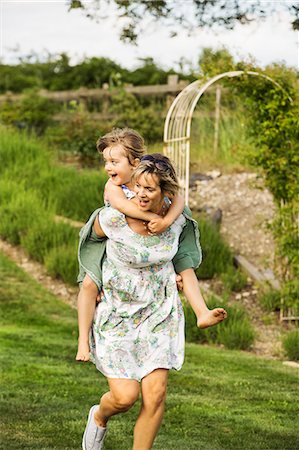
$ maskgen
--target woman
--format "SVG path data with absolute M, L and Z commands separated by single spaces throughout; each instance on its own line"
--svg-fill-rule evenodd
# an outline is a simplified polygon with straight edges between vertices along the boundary
M 168 372 L 170 368 L 181 369 L 184 357 L 184 316 L 176 285 L 176 275 L 172 260 L 178 249 L 179 239 L 187 219 L 182 215 L 162 234 L 155 236 L 148 232 L 146 225 L 142 220 L 129 218 L 113 208 L 103 208 L 99 214 L 99 220 L 95 222 L 94 229 L 98 236 L 107 236 L 107 257 L 103 264 L 103 289 L 104 295 L 96 310 L 91 339 L 91 348 L 92 358 L 97 367 L 107 378 L 110 390 L 102 396 L 100 404 L 91 408 L 86 429 L 83 438 L 83 450 L 102 450 L 108 421 L 111 416 L 128 410 L 137 400 L 141 391 L 142 399 L 141 409 L 134 430 L 134 450 L 147 450 L 151 448 L 163 418 Z M 178 189 L 178 184 L 174 169 L 167 157 L 157 155 L 144 157 L 132 176 L 135 184 L 136 197 L 132 199 L 142 211 L 151 211 L 163 216 L 169 207 L 166 199 L 174 196 Z M 216 324 L 226 317 L 226 312 L 221 308 L 208 310 L 200 293 L 194 272 L 192 268 L 181 271 L 185 294 L 198 317 L 198 325 L 203 327 Z

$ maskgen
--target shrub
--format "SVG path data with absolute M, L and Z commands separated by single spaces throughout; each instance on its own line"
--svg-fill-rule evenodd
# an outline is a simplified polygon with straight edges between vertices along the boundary
M 239 269 L 235 269 L 232 265 L 231 267 L 228 267 L 226 272 L 222 274 L 221 275 L 221 279 L 226 289 L 229 291 L 239 292 L 240 291 L 246 286 L 247 282 L 247 278 L 246 274 Z
M 231 251 L 228 245 L 223 240 L 216 225 L 209 221 L 204 220 L 200 220 L 199 225 L 201 236 L 201 242 L 203 254 L 203 261 L 199 268 L 196 271 L 197 277 L 201 279 L 211 278 L 215 275 L 218 275 L 227 271 L 229 267 L 233 267 L 233 259 Z
M 57 102 L 55 103 L 46 98 L 42 97 L 35 91 L 27 92 L 20 101 L 12 102 L 5 102 L 0 108 L 0 118 L 3 123 L 13 125 L 20 129 L 34 130 L 38 135 L 42 134 L 52 121 L 52 114 L 58 110 Z
M 19 244 L 21 240 L 28 232 L 40 214 L 46 214 L 50 221 L 51 214 L 46 212 L 43 213 L 44 209 L 40 199 L 35 191 L 28 191 L 24 192 L 19 192 L 13 197 L 9 203 L 1 203 L 0 208 L 0 214 L 1 218 L 0 225 L 0 235 L 14 244 Z
M 103 193 L 107 176 L 103 169 L 91 171 L 60 167 L 54 164 L 53 158 L 47 147 L 32 137 L 28 138 L 24 133 L 20 133 L 0 127 L 0 156 L 1 162 L 0 171 L 2 179 L 13 180 L 20 185 L 19 191 L 25 189 L 37 192 L 33 195 L 40 198 L 41 209 L 56 209 L 56 213 L 77 220 L 85 221 L 92 211 L 99 206 L 103 206 Z M 5 195 L 10 197 L 8 193 L 7 188 Z
M 49 274 L 53 277 L 60 278 L 64 281 L 70 284 L 76 285 L 78 271 L 77 250 L 78 242 L 74 242 L 66 245 L 62 245 L 54 248 L 47 253 L 45 257 L 45 265 Z
M 33 136 L 29 137 L 25 132 L 18 132 L 12 129 L 0 126 L 0 158 L 1 162 L 0 169 L 0 174 L 9 169 L 20 181 L 23 177 L 23 173 L 27 166 L 31 164 L 35 170 L 34 177 L 39 173 L 41 167 L 47 167 L 52 162 L 52 158 L 50 154 Z M 33 179 L 32 174 L 30 171 L 30 178 Z
M 240 321 L 229 320 L 227 324 L 218 335 L 218 343 L 222 344 L 226 347 L 230 349 L 234 349 L 247 350 L 251 347 L 254 341 L 255 335 L 254 331 L 248 319 L 244 319 Z
M 183 303 L 185 318 L 185 324 L 186 340 L 189 342 L 215 343 L 222 344 L 226 347 L 232 349 L 240 349 L 245 350 L 250 348 L 254 341 L 255 333 L 246 315 L 245 310 L 235 306 L 228 306 L 225 301 L 219 299 L 212 296 L 207 299 L 207 304 L 210 310 L 216 307 L 224 307 L 228 313 L 228 318 L 218 325 L 204 329 L 198 329 L 196 323 L 196 318 L 190 305 L 185 300 Z
M 135 129 L 144 137 L 146 141 L 152 143 L 157 141 L 161 142 L 163 134 L 163 121 L 161 116 L 163 112 L 158 108 L 156 104 L 145 107 L 141 105 L 137 98 L 133 95 L 123 90 L 117 89 L 112 93 L 112 103 L 111 112 L 115 113 L 117 117 L 113 122 L 113 125 L 121 128 L 126 126 Z
M 96 142 L 99 136 L 108 132 L 111 128 L 111 122 L 96 121 L 91 118 L 88 112 L 79 107 L 69 111 L 64 111 L 65 119 L 61 124 L 54 126 L 48 128 L 45 135 L 46 140 L 52 145 L 53 144 L 58 148 L 64 151 L 72 152 L 81 156 L 82 157 L 97 158 Z
M 64 244 L 73 243 L 78 241 L 78 231 L 69 225 L 64 223 L 56 223 L 52 220 L 48 220 L 48 216 L 43 215 L 33 224 L 25 235 L 21 237 L 21 244 L 28 252 L 31 257 L 39 262 L 43 262 L 46 255 L 50 250 Z
M 270 290 L 263 292 L 259 300 L 262 306 L 265 310 L 270 312 L 272 311 L 276 311 L 280 310 L 281 306 L 281 292 L 278 290 Z
M 283 340 L 283 346 L 286 353 L 289 359 L 297 361 L 299 360 L 299 330 L 295 330 L 288 333 Z

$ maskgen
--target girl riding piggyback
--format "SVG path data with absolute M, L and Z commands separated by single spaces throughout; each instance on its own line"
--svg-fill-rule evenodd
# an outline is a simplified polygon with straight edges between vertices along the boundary
M 145 147 L 143 138 L 135 131 L 128 128 L 116 129 L 100 138 L 97 143 L 97 149 L 103 156 L 105 164 L 105 169 L 109 177 L 105 187 L 104 196 L 104 202 L 127 216 L 144 221 L 144 226 L 149 235 L 159 234 L 166 230 L 179 216 L 182 212 L 184 208 L 184 198 L 178 194 L 170 199 L 171 205 L 166 215 L 162 217 L 157 214 L 148 211 L 140 211 L 137 205 L 129 200 L 135 195 L 131 183 L 132 173 L 139 164 L 142 157 L 145 153 Z M 99 287 L 95 282 L 90 275 L 86 274 L 82 283 L 78 298 L 78 318 L 79 332 L 78 349 L 76 360 L 81 361 L 88 361 L 90 352 L 89 343 L 89 333 L 93 318 L 96 304 L 99 294 Z

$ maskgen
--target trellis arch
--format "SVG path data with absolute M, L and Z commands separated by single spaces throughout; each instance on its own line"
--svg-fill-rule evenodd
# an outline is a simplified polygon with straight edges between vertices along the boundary
M 194 110 L 199 100 L 203 94 L 212 84 L 225 77 L 236 77 L 244 74 L 263 77 L 274 84 L 281 89 L 284 90 L 277 82 L 267 75 L 251 71 L 230 71 L 215 76 L 201 86 L 202 81 L 198 80 L 192 83 L 183 89 L 174 100 L 169 109 L 166 118 L 164 128 L 164 153 L 173 161 L 180 182 L 181 190 L 185 198 L 185 203 L 188 204 L 189 194 L 190 155 L 190 144 L 191 122 Z M 292 100 L 289 96 L 291 102 Z

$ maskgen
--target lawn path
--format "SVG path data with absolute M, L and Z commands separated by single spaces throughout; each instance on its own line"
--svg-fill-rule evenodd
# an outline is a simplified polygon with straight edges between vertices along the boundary
M 89 408 L 99 401 L 100 396 L 107 390 L 106 382 L 92 364 L 79 364 L 75 362 L 77 320 L 76 311 L 49 292 L 0 252 L 0 274 L 2 281 L 0 288 L 1 314 L 1 327 L 0 331 L 2 367 L 1 417 L 2 422 L 0 450 L 79 450 Z M 168 395 L 164 420 L 154 445 L 155 450 L 275 450 L 285 450 L 299 448 L 299 438 L 296 418 L 299 412 L 297 399 L 298 385 L 298 370 L 283 366 L 280 362 L 256 357 L 249 353 L 187 343 L 185 363 L 181 371 L 171 371 L 169 377 Z M 129 412 L 111 419 L 104 450 L 128 450 L 132 448 L 133 428 L 141 405 L 139 400 Z

